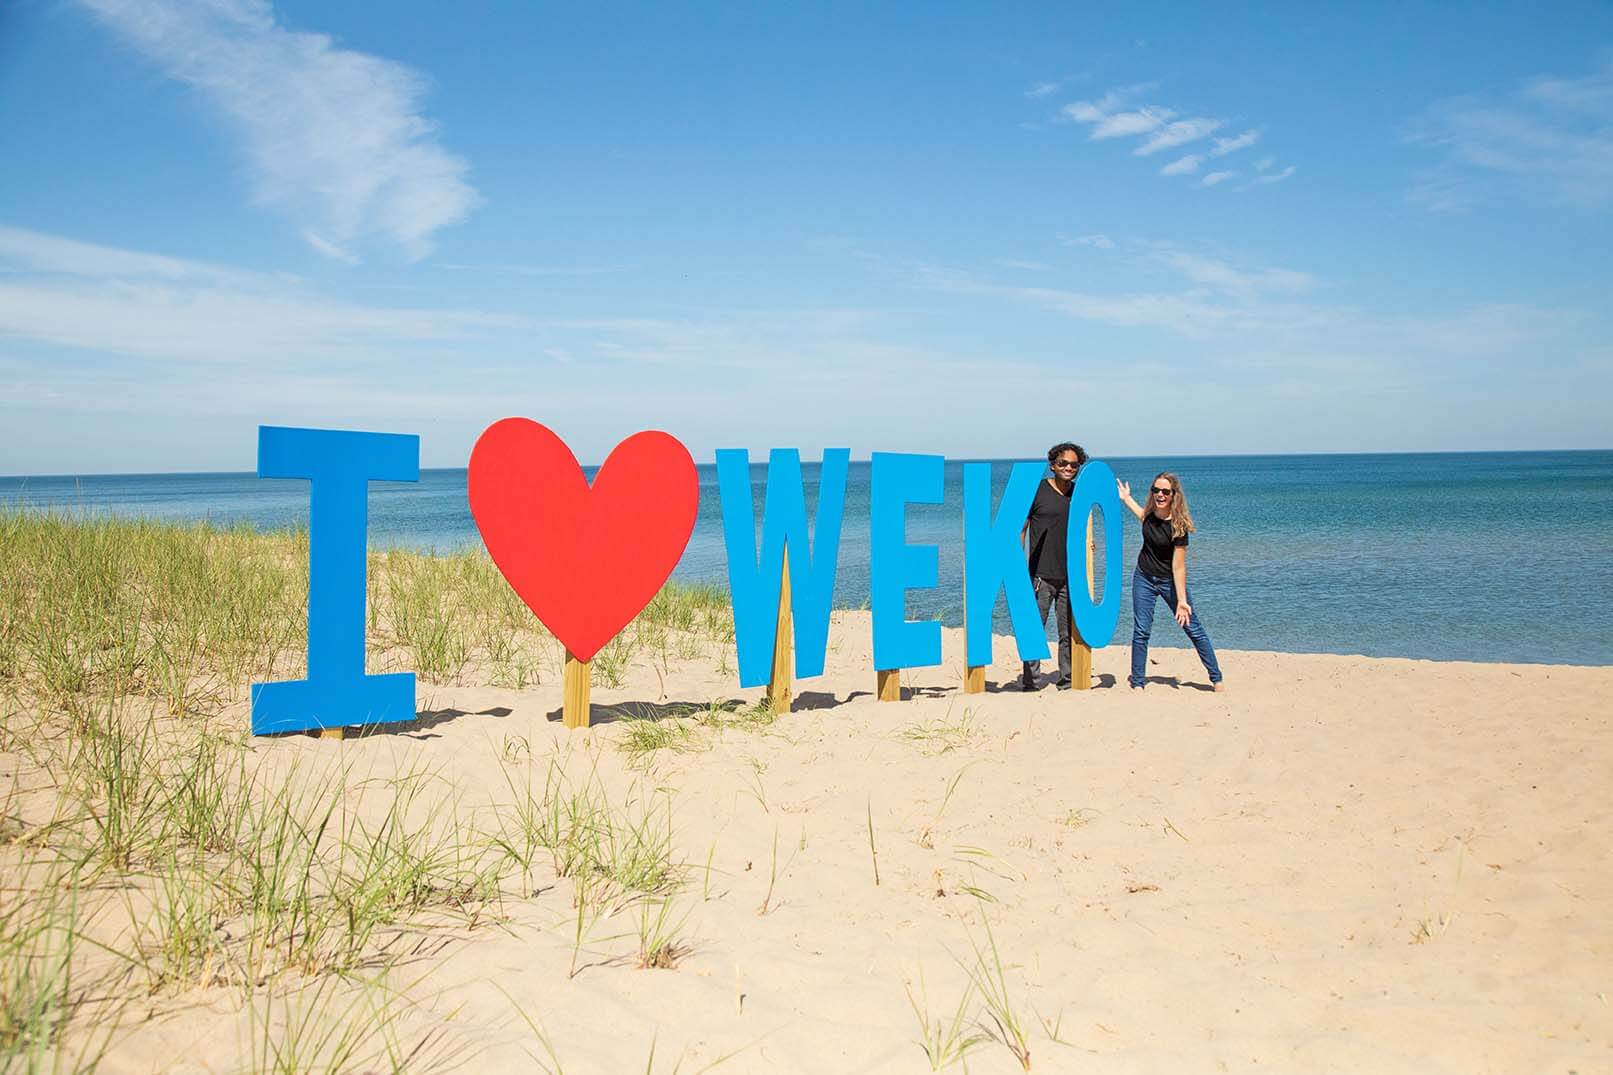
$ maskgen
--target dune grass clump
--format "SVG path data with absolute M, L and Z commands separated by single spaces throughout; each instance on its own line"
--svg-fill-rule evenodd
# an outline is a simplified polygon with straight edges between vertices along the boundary
M 662 750 L 677 754 L 696 753 L 711 749 L 724 731 L 733 730 L 745 733 L 762 733 L 773 727 L 779 715 L 765 699 L 749 705 L 733 699 L 715 699 L 704 706 L 677 706 L 664 713 L 631 704 L 619 705 L 613 709 L 624 720 L 622 730 L 616 741 L 617 748 L 635 764 L 645 764 Z
M 915 720 L 904 726 L 897 734 L 902 739 L 913 744 L 925 756 L 935 756 L 961 749 L 969 745 L 980 733 L 979 722 L 973 710 L 967 707 L 960 716 L 954 718 L 949 711 L 946 715 L 926 720 Z

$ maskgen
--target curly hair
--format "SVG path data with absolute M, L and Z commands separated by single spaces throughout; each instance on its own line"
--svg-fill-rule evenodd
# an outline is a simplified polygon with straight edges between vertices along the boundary
M 1068 451 L 1074 452 L 1077 457 L 1077 474 L 1081 468 L 1089 459 L 1088 453 L 1079 445 L 1072 442 L 1060 442 L 1049 449 L 1047 453 L 1048 463 L 1050 467 L 1059 456 Z

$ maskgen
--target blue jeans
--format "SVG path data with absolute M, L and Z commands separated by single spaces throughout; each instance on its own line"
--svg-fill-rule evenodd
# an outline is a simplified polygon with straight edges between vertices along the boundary
M 1128 681 L 1132 687 L 1145 687 L 1147 653 L 1157 599 L 1164 599 L 1173 618 L 1177 605 L 1176 587 L 1173 578 L 1156 579 L 1139 570 L 1134 570 L 1132 591 L 1134 628 L 1131 649 L 1131 669 Z M 1207 672 L 1212 684 L 1221 683 L 1222 677 L 1209 636 L 1200 622 L 1195 607 L 1185 630 Z M 1193 604 L 1190 589 L 1186 598 L 1190 608 Z

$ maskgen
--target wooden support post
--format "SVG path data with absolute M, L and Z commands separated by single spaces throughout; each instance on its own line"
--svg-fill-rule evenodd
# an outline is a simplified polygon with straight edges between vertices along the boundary
M 329 727 L 318 729 L 318 738 L 325 739 L 343 740 L 345 735 L 345 727 Z
M 877 696 L 880 701 L 901 701 L 900 669 L 877 670 Z
M 1072 594 L 1071 606 L 1072 612 L 1071 634 L 1072 652 L 1071 688 L 1077 690 L 1090 690 L 1092 678 L 1092 649 L 1081 638 L 1073 617 L 1074 599 Z M 1085 569 L 1087 600 L 1093 601 L 1095 544 L 1092 516 L 1089 512 L 1086 522 L 1086 562 Z
M 590 723 L 590 691 L 591 662 L 579 660 L 568 650 L 565 656 L 563 679 L 563 723 L 566 728 L 588 727 Z
M 775 714 L 790 712 L 792 703 L 793 645 L 793 625 L 788 557 L 788 549 L 786 545 L 783 563 L 771 676 L 767 692 L 768 703 Z
M 901 672 L 899 668 L 895 669 L 876 670 L 876 696 L 879 701 L 893 701 L 898 702 L 902 701 L 901 680 Z
M 966 663 L 963 681 L 963 692 L 967 694 L 983 693 L 985 689 L 985 666 L 967 665 L 968 655 L 968 628 L 967 599 L 966 595 L 965 600 L 964 658 Z M 964 579 L 964 591 L 967 596 L 967 569 L 965 566 Z

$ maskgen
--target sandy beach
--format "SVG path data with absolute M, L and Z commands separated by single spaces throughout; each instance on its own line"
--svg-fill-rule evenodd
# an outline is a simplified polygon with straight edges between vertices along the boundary
M 1124 690 L 1125 646 L 1098 650 L 1092 691 L 998 689 L 1016 678 L 1010 640 L 999 638 L 986 695 L 959 692 L 961 632 L 947 631 L 947 665 L 904 673 L 904 702 L 874 701 L 867 613 L 837 613 L 825 676 L 798 684 L 794 712 L 763 721 L 711 720 L 713 699 L 751 702 L 718 650 L 661 668 L 636 663 L 618 688 L 595 685 L 592 729 L 564 731 L 557 676 L 525 689 L 422 684 L 423 721 L 341 741 L 295 736 L 250 741 L 251 764 L 292 785 L 346 767 L 345 811 L 382 817 L 376 789 L 406 773 L 419 778 L 414 814 L 482 831 L 498 831 L 528 788 L 533 802 L 585 790 L 618 817 L 663 834 L 674 879 L 655 899 L 603 896 L 579 918 L 579 882 L 548 852 L 472 919 L 404 929 L 417 950 L 387 966 L 391 1035 L 416 1053 L 401 1069 L 623 1071 L 654 1070 L 772 1072 L 1022 1071 L 1103 1071 L 1591 1072 L 1613 1066 L 1611 823 L 1613 819 L 1613 668 L 1473 664 L 1231 651 L 1222 655 L 1229 691 L 1211 694 L 1190 649 L 1154 647 L 1147 692 Z M 151 1018 L 123 1018 L 102 1070 L 219 1072 L 258 1067 L 276 1013 L 251 1010 L 237 990 L 213 987 L 142 997 Z M 350 978 L 337 975 L 320 1001 L 322 1021 L 338 1028 L 373 1018 Z M 641 967 L 645 933 L 663 939 L 664 967 Z M 2 758 L 7 786 L 27 778 L 16 752 Z

